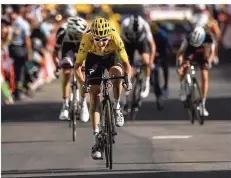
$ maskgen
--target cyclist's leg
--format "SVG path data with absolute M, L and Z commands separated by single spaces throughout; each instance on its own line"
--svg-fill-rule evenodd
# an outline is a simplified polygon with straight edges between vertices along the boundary
M 150 48 L 147 40 L 143 40 L 143 41 L 138 43 L 137 46 L 139 52 L 141 56 L 142 61 L 146 66 L 145 73 L 146 79 L 144 91 L 141 92 L 141 96 L 144 98 L 146 98 L 148 96 L 150 89 L 150 78 L 151 74 L 150 59 Z
M 162 57 L 161 60 L 161 65 L 163 69 L 164 80 L 164 84 L 163 89 L 165 97 L 168 97 L 168 88 L 169 74 L 168 59 L 168 57 L 166 56 L 164 57 Z
M 130 65 L 132 66 L 132 79 L 133 77 L 135 72 L 134 63 L 134 54 L 136 49 L 133 43 L 127 43 L 125 40 L 124 42 L 125 48 L 128 56 L 129 58 Z M 125 91 L 125 98 L 127 102 L 130 94 L 130 91 Z
M 92 147 L 92 151 L 91 155 L 93 159 L 101 158 L 101 153 L 99 148 L 98 147 L 98 141 L 97 136 L 99 132 L 100 110 L 100 85 L 101 81 L 99 80 L 89 81 L 90 89 L 89 93 L 90 99 L 90 117 L 92 125 L 93 132 L 93 136 L 94 146 Z M 94 70 L 93 67 L 95 64 L 99 63 L 100 57 L 93 54 L 89 53 L 86 60 L 85 65 L 85 74 L 86 76 L 91 75 L 90 77 L 101 77 L 102 75 L 101 71 L 98 67 L 92 74 L 90 73 Z
M 121 110 L 120 105 L 120 98 L 122 90 L 122 87 L 121 80 L 117 79 L 119 80 L 114 80 L 112 81 L 113 85 L 114 103 L 114 109 L 116 122 L 116 126 L 120 127 L 123 126 L 124 122 L 124 117 Z M 122 76 L 123 70 L 122 71 L 122 66 L 119 60 L 114 53 L 108 60 L 107 66 L 109 73 L 110 76 Z
M 204 109 L 203 108 L 204 113 L 202 113 L 206 116 L 210 115 L 209 114 L 206 108 L 205 107 L 206 100 L 208 92 L 209 79 L 208 64 L 207 59 L 205 59 L 202 57 L 203 58 L 198 58 L 198 60 L 197 60 L 200 66 L 201 74 L 201 81 L 202 83 L 201 88 L 202 98 L 202 102 Z
M 155 66 L 156 66 L 154 70 L 153 71 L 153 78 L 154 76 L 153 81 L 154 79 L 153 83 L 154 87 L 154 92 L 156 96 L 156 98 L 160 98 L 158 97 L 163 94 L 162 93 L 160 86 L 159 73 L 160 59 L 158 58 L 156 59 L 155 60 Z
M 81 86 L 77 87 L 79 88 L 80 104 L 81 109 L 80 112 L 80 120 L 84 122 L 87 122 L 89 119 L 89 112 L 87 104 L 87 93 L 85 93 L 82 91 L 82 87 Z M 83 76 L 85 77 L 84 73 L 85 71 L 85 65 L 84 63 L 82 68 Z
M 75 46 L 64 44 L 62 48 L 61 69 L 62 67 L 62 88 L 63 106 L 59 117 L 61 121 L 62 120 L 66 120 L 69 119 L 68 115 L 69 115 L 68 111 L 69 103 L 70 83 L 70 79 L 72 75 L 73 72 L 71 68 L 74 64 L 75 54 L 74 56 L 75 50 L 74 52 Z
M 185 56 L 187 57 L 184 57 L 182 61 L 180 61 L 180 64 L 182 64 L 180 68 L 178 69 L 177 70 L 178 75 L 180 83 L 180 99 L 181 101 L 185 101 L 187 98 L 184 87 L 185 87 L 184 84 L 184 79 L 186 74 L 187 68 L 187 61 L 190 60 L 191 60 L 189 56 Z

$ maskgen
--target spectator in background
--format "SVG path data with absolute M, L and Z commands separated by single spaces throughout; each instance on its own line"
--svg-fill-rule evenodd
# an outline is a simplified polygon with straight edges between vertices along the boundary
M 154 85 L 154 92 L 156 96 L 157 100 L 157 105 L 158 109 L 162 109 L 163 105 L 162 104 L 162 99 L 163 93 L 166 98 L 168 97 L 168 85 L 169 77 L 168 58 L 171 51 L 171 47 L 170 42 L 166 33 L 166 32 L 157 25 L 154 21 L 151 25 L 151 30 L 156 43 L 156 54 L 154 63 L 155 65 L 153 72 L 152 84 Z M 164 83 L 163 87 L 160 86 L 159 68 L 161 67 L 163 69 Z
M 1 20 L 1 85 L 2 83 L 1 89 L 2 95 L 4 99 L 3 100 L 5 104 L 10 104 L 14 103 L 12 96 L 13 95 L 11 95 L 15 88 L 14 78 L 13 63 L 12 59 L 10 58 L 9 57 L 8 45 L 10 44 L 13 39 L 17 37 L 17 33 L 13 33 L 13 29 L 12 29 L 9 18 L 7 16 L 3 16 Z
M 31 35 L 29 23 L 22 17 L 22 6 L 20 5 L 12 5 L 13 11 L 10 15 L 11 22 L 13 28 L 18 30 L 19 35 L 18 36 L 15 40 L 14 39 L 9 47 L 10 58 L 11 57 L 14 61 L 14 69 L 15 77 L 16 89 L 14 93 L 14 96 L 16 100 L 20 100 L 21 98 L 21 94 L 23 87 L 25 79 L 25 62 L 32 59 L 32 52 L 30 35 Z

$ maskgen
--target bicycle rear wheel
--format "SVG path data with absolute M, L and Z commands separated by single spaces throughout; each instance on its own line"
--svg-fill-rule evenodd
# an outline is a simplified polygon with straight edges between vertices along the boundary
M 204 118 L 203 111 L 204 113 L 204 108 L 202 104 L 202 98 L 201 91 L 199 85 L 199 84 L 196 78 L 193 78 L 193 88 L 192 97 L 193 95 L 192 99 L 193 109 L 195 114 L 194 115 L 195 119 L 196 117 L 201 126 L 202 125 L 204 124 Z

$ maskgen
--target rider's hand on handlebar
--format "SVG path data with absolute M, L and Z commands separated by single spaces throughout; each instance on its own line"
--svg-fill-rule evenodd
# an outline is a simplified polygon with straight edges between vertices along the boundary
M 127 76 L 122 84 L 125 90 L 128 91 L 132 90 L 132 84 L 130 80 L 128 80 Z

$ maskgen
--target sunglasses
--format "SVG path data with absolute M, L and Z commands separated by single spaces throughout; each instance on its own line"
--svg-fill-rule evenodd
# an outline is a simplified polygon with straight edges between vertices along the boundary
M 107 41 L 111 39 L 109 37 L 105 38 L 103 38 L 93 37 L 93 39 L 97 42 L 107 42 Z

